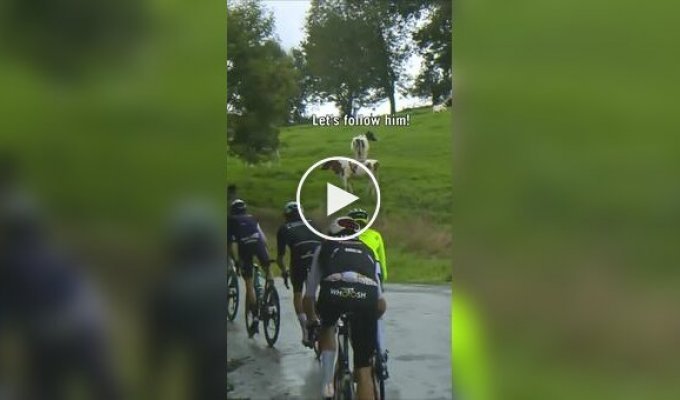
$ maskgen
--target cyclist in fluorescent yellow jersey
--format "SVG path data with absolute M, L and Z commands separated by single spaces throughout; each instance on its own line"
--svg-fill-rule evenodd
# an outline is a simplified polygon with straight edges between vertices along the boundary
M 378 275 L 380 281 L 381 291 L 384 292 L 384 287 L 383 283 L 387 277 L 387 264 L 385 252 L 385 248 L 381 234 L 373 229 L 369 228 L 358 237 L 364 244 L 372 250 L 379 266 Z M 377 326 L 378 343 L 382 353 L 383 363 L 385 370 L 387 376 L 386 362 L 388 353 L 385 346 L 385 330 L 383 318 L 380 316 Z M 350 211 L 348 216 L 356 221 L 362 229 L 368 224 L 368 214 L 365 210 L 356 208 Z
M 369 227 L 365 232 L 360 235 L 359 239 L 370 248 L 372 249 L 380 266 L 379 277 L 381 281 L 381 284 L 387 279 L 387 262 L 385 252 L 385 248 L 381 234 L 377 231 Z M 354 209 L 347 215 L 359 223 L 362 228 L 366 226 L 368 222 L 368 213 L 362 209 Z

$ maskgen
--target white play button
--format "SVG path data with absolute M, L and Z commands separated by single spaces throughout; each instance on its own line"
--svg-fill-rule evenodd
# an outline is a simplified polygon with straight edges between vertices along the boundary
M 323 159 L 316 162 L 305 171 L 298 184 L 295 198 L 298 204 L 303 223 L 315 234 L 324 239 L 336 241 L 352 239 L 362 234 L 374 223 L 380 209 L 381 195 L 377 180 L 372 171 L 363 163 L 351 158 L 340 156 L 336 156 Z M 350 236 L 336 237 L 323 233 L 327 232 L 323 227 L 329 224 L 343 212 L 349 212 L 348 205 L 356 208 L 365 210 L 369 216 L 367 223 L 360 231 Z M 350 183 L 354 189 L 351 193 L 342 189 L 344 182 L 344 174 L 349 172 L 352 174 Z
M 360 198 L 327 182 L 326 201 L 326 215 L 329 216 L 334 213 L 343 208 L 351 204 Z

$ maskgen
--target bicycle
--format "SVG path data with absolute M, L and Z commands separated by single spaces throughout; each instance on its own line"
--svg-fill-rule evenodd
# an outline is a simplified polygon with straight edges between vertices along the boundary
M 348 313 L 343 313 L 341 316 L 337 326 L 337 355 L 336 368 L 334 378 L 334 383 L 335 393 L 334 400 L 353 400 L 356 396 L 356 391 L 354 375 L 349 362 L 349 344 L 351 331 L 351 327 Z M 372 374 L 374 393 L 375 400 L 385 400 L 385 381 L 388 377 L 385 361 L 380 357 L 381 351 L 376 335 L 376 348 L 375 352 L 371 358 Z M 313 340 L 315 351 L 318 347 L 318 331 L 315 332 Z
M 267 279 L 260 266 L 255 264 L 253 268 L 253 282 L 256 298 L 256 308 L 264 328 L 265 338 L 270 348 L 273 347 L 278 338 L 280 330 L 280 316 L 281 318 L 279 296 L 273 279 Z M 253 336 L 254 332 L 251 328 L 253 320 L 252 312 L 246 311 L 245 316 L 246 327 L 249 337 Z
M 233 259 L 229 258 L 228 260 L 227 273 L 227 316 L 229 321 L 233 321 L 237 314 L 239 302 L 239 290 L 238 273 L 236 269 L 235 263 Z

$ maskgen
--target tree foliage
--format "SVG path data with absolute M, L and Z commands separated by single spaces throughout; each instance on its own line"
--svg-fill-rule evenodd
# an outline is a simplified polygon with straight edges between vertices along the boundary
M 273 17 L 264 10 L 258 1 L 248 0 L 229 4 L 227 11 L 227 100 L 229 151 L 248 162 L 255 163 L 271 157 L 279 146 L 278 127 L 289 120 L 290 98 L 296 95 L 297 87 L 292 58 L 285 53 L 273 36 L 274 22 Z
M 314 80 L 309 71 L 306 56 L 301 48 L 293 48 L 290 53 L 295 71 L 295 76 L 298 90 L 296 95 L 290 98 L 290 123 L 302 123 L 307 121 L 306 115 L 308 105 L 316 99 L 314 89 Z
M 446 98 L 452 89 L 452 2 L 448 0 L 438 0 L 404 1 L 392 0 L 395 8 L 402 17 L 409 19 L 418 19 L 425 15 L 429 21 L 413 33 L 413 38 L 424 60 L 421 71 L 411 91 L 414 95 L 431 97 L 433 103 L 437 103 Z
M 307 23 L 307 37 L 303 47 L 307 59 L 309 72 L 313 78 L 315 91 L 323 99 L 334 102 L 343 114 L 350 114 L 353 100 L 357 99 L 361 103 L 369 103 L 375 100 L 377 92 L 386 88 L 386 81 L 395 81 L 386 72 L 389 66 L 389 49 L 380 27 L 377 7 L 370 6 L 371 2 L 363 1 L 329 0 L 324 1 L 313 0 Z

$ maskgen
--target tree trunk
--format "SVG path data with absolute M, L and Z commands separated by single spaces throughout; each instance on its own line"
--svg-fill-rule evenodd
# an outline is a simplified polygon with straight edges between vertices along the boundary
M 387 89 L 390 105 L 390 113 L 392 114 L 396 114 L 396 102 L 394 86 L 395 86 L 393 80 Z
M 353 100 L 352 98 L 348 98 L 348 99 L 340 104 L 341 112 L 342 113 L 341 118 L 347 115 L 348 116 L 352 116 L 352 104 Z

